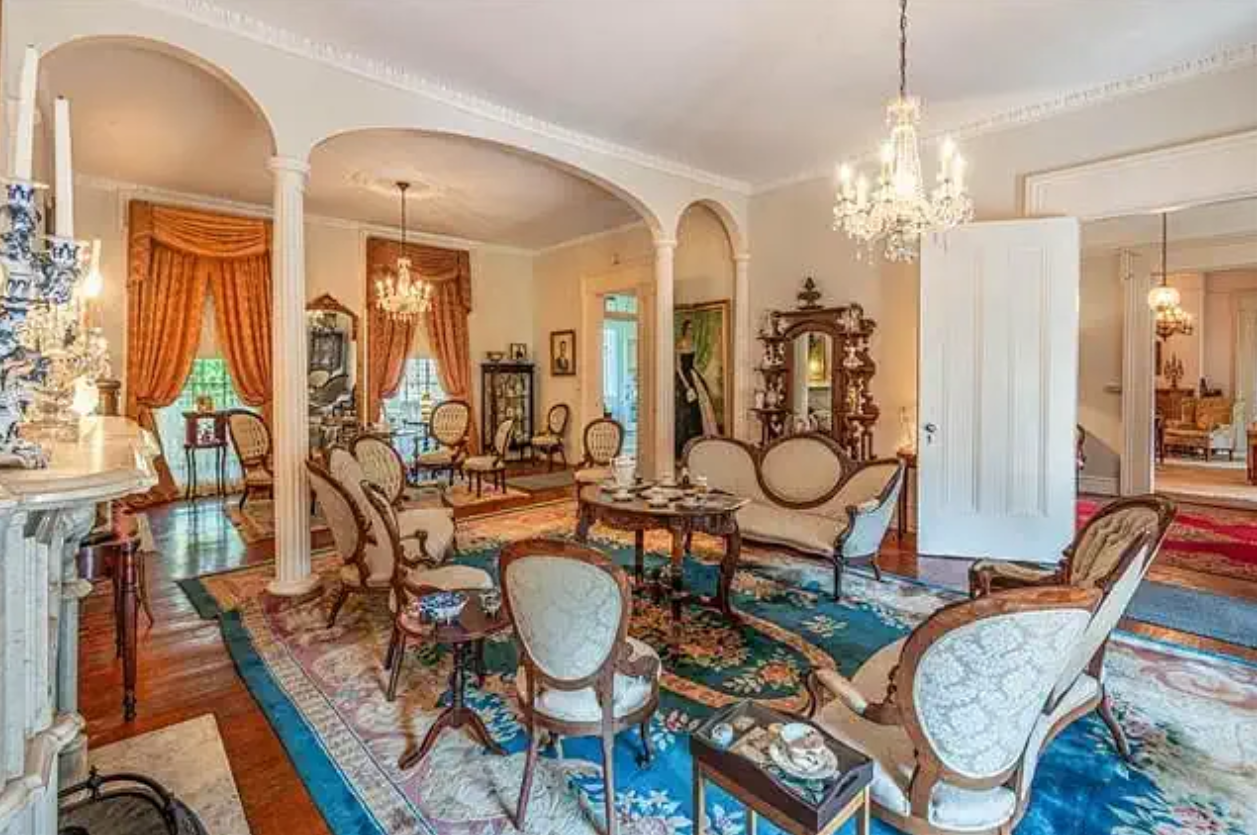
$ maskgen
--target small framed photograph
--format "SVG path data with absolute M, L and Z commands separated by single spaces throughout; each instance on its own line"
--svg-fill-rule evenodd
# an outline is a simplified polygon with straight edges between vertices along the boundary
M 576 346 L 574 330 L 552 331 L 550 337 L 550 367 L 552 376 L 574 376 L 576 372 Z
M 514 362 L 522 362 L 527 360 L 528 356 L 527 346 L 523 343 L 510 343 L 508 347 L 508 355 L 510 360 Z

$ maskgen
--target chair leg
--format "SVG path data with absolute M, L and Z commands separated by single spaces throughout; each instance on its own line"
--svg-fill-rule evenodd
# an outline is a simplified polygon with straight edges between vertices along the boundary
M 529 726 L 529 740 L 521 789 L 517 805 L 515 825 L 520 832 L 525 832 L 526 814 L 532 783 L 533 775 L 537 761 L 540 735 L 540 730 L 530 721 Z
M 402 669 L 404 665 L 407 637 L 404 633 L 399 633 L 399 641 L 393 661 L 386 697 L 388 702 L 394 702 L 396 691 Z
M 1128 762 L 1132 761 L 1129 746 L 1121 727 L 1112 711 L 1111 699 L 1106 691 L 1102 696 L 1098 709 L 1102 719 L 1113 737 L 1115 746 L 1121 758 Z
M 876 580 L 880 582 L 883 580 L 882 573 L 877 561 L 877 555 L 874 555 L 871 561 L 871 566 Z
M 395 623 L 391 633 L 390 642 L 386 654 L 384 665 L 385 671 L 391 671 L 393 665 L 396 657 L 397 646 L 401 637 L 401 631 Z
M 618 830 L 615 811 L 615 790 L 613 760 L 614 746 L 614 734 L 610 726 L 604 726 L 602 738 L 604 781 L 605 808 L 607 823 L 607 835 L 616 835 Z
M 474 647 L 474 654 L 475 668 L 477 676 L 477 687 L 482 688 L 484 687 L 487 671 L 485 660 L 485 650 L 484 639 L 475 642 Z
M 150 630 L 155 625 L 155 621 L 150 602 L 148 585 L 147 552 L 137 552 L 137 572 L 138 576 L 137 591 L 140 604 L 148 620 Z
M 834 576 L 833 601 L 837 602 L 841 600 L 842 590 L 843 560 L 841 556 L 834 557 Z
M 649 729 L 650 719 L 648 716 L 639 726 L 639 731 L 643 747 L 643 755 L 639 760 L 639 765 L 646 765 L 652 762 L 654 754 L 652 750 Z
M 332 605 L 327 623 L 327 628 L 331 628 L 334 624 L 339 613 L 349 595 L 349 589 L 342 584 L 339 588 L 338 593 Z

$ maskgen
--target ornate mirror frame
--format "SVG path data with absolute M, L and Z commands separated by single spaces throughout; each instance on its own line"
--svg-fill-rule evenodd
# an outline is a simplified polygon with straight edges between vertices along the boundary
M 328 293 L 324 293 L 307 302 L 306 313 L 322 311 L 347 315 L 352 323 L 350 337 L 355 346 L 354 374 L 355 408 L 359 416 L 363 415 L 365 388 L 365 361 L 366 347 L 360 343 L 362 331 L 359 314 Z

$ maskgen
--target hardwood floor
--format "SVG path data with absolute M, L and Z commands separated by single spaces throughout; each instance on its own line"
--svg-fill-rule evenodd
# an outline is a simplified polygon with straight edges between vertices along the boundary
M 162 558 L 149 563 L 149 586 L 156 624 L 150 631 L 141 615 L 137 721 L 123 723 L 121 707 L 122 688 L 121 665 L 115 660 L 111 602 L 108 584 L 101 584 L 85 602 L 81 627 L 80 706 L 88 722 L 89 745 L 97 747 L 208 713 L 215 714 L 253 835 L 282 835 L 292 832 L 314 835 L 329 832 L 270 725 L 234 669 L 216 622 L 202 620 L 175 582 L 180 579 L 266 561 L 274 555 L 270 541 L 246 547 L 224 514 L 222 499 L 202 499 L 149 510 L 148 515 Z M 886 537 L 880 562 L 884 571 L 960 589 L 967 587 L 967 562 L 916 556 L 911 535 L 899 544 L 893 532 Z M 1182 570 L 1153 569 L 1153 579 L 1257 600 L 1257 583 L 1243 583 Z M 1156 638 L 1257 661 L 1257 651 L 1137 622 L 1123 621 L 1123 628 Z M 315 546 L 324 545 L 325 533 L 316 538 Z

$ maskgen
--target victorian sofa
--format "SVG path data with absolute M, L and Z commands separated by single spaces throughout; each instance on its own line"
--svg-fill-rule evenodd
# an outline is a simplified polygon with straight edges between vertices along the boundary
M 1225 452 L 1229 459 L 1233 459 L 1237 447 L 1242 447 L 1243 440 L 1245 407 L 1243 401 L 1219 396 L 1183 398 L 1178 419 L 1169 418 L 1165 420 L 1163 442 L 1166 448 L 1190 451 L 1202 454 L 1207 461 L 1214 453 Z
M 903 464 L 891 458 L 858 463 L 847 456 L 829 436 L 811 433 L 784 437 L 759 450 L 738 440 L 716 437 L 702 437 L 691 440 L 684 450 L 684 462 L 692 476 L 706 476 L 710 487 L 750 498 L 750 503 L 737 513 L 742 536 L 751 540 L 779 545 L 832 560 L 834 568 L 834 599 L 841 597 L 843 566 L 853 563 L 869 563 L 880 580 L 880 571 L 875 560 L 890 522 L 903 481 Z

